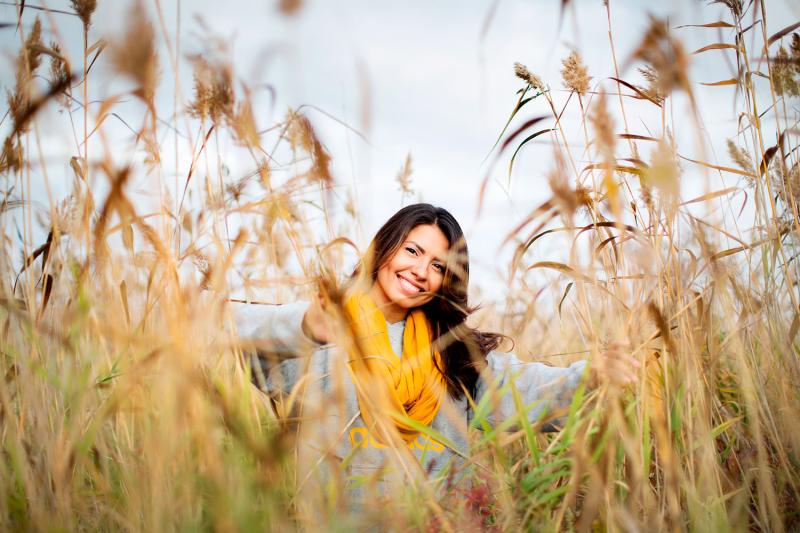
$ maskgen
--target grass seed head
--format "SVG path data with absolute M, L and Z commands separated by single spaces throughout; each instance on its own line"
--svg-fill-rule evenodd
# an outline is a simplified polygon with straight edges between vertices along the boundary
M 250 181 L 250 176 L 237 180 L 225 186 L 225 191 L 234 202 L 239 202 L 241 198 L 244 194 Z
M 540 77 L 534 74 L 524 65 L 515 61 L 514 66 L 515 75 L 519 78 L 526 82 L 533 88 L 541 92 L 545 91 L 544 85 Z
M 712 0 L 711 4 L 721 4 L 728 8 L 735 20 L 739 20 L 743 13 L 743 9 L 742 0 Z
M 653 196 L 652 189 L 648 183 L 645 180 L 641 180 L 640 195 L 641 200 L 647 207 L 652 209 L 654 205 L 653 202 Z
M 42 52 L 43 46 L 41 39 L 41 20 L 37 17 L 35 21 L 31 32 L 26 39 L 25 46 L 23 50 L 24 54 L 20 59 L 18 75 L 24 72 L 26 76 L 31 76 L 37 70 L 41 63 L 40 57 Z
M 91 24 L 91 18 L 97 6 L 97 0 L 71 0 L 72 7 L 82 22 L 85 28 L 88 29 Z
M 783 174 L 783 187 L 779 188 L 779 192 L 784 203 L 791 204 L 792 200 L 796 204 L 800 203 L 800 165 L 795 164 Z
M 738 167 L 747 172 L 755 174 L 754 166 L 750 154 L 736 145 L 731 139 L 726 140 L 728 152 L 732 160 L 736 163 Z M 754 183 L 752 177 L 748 177 L 748 185 L 753 187 Z
M 357 219 L 357 209 L 355 203 L 355 199 L 352 192 L 348 191 L 347 198 L 344 209 L 347 214 L 353 219 Z
M 661 140 L 651 154 L 651 163 L 645 172 L 646 180 L 648 184 L 654 186 L 660 191 L 661 195 L 672 199 L 676 198 L 679 193 L 679 187 L 680 169 L 677 163 L 674 146 L 669 142 Z
M 63 83 L 70 78 L 70 73 L 71 69 L 67 59 L 62 53 L 58 43 L 52 42 L 51 47 L 52 54 L 50 57 L 50 83 L 55 86 Z
M 800 199 L 800 166 L 794 164 L 791 168 L 778 157 L 775 157 L 770 165 L 770 176 L 773 184 L 773 188 L 782 202 L 788 207 L 793 202 L 797 203 Z
M 587 68 L 583 62 L 579 53 L 573 50 L 566 59 L 562 61 L 563 67 L 561 71 L 563 82 L 565 87 L 581 95 L 585 94 L 588 91 L 591 78 L 588 74 Z
M 648 65 L 638 70 L 647 82 L 647 87 L 638 87 L 643 93 L 654 101 L 660 104 L 664 101 L 665 95 L 661 88 L 661 84 L 658 78 L 658 73 L 650 66 Z
M 199 251 L 195 251 L 191 256 L 191 260 L 193 265 L 200 274 L 207 275 L 210 269 L 210 264 L 208 259 L 203 253 Z
M 260 134 L 276 138 L 277 160 L 297 149 L 266 193 L 246 188 L 252 178 L 269 185 L 268 154 L 250 149 L 258 170 L 229 185 L 226 164 L 238 156 L 212 142 L 193 158 L 176 162 L 176 171 L 195 170 L 184 209 L 174 212 L 180 188 L 147 191 L 159 198 L 157 227 L 137 215 L 112 161 L 127 148 L 95 142 L 91 158 L 73 157 L 69 163 L 75 174 L 72 193 L 35 218 L 54 228 L 52 242 L 33 242 L 29 215 L 4 235 L 6 311 L 0 371 L 5 377 L 13 439 L 0 440 L 20 452 L 1 464 L 25 482 L 26 506 L 0 514 L 0 522 L 42 529 L 55 519 L 67 529 L 115 529 L 122 523 L 166 523 L 169 528 L 292 529 L 337 523 L 363 530 L 363 516 L 348 514 L 348 478 L 337 462 L 315 464 L 288 435 L 295 432 L 254 396 L 233 331 L 221 327 L 225 279 L 240 277 L 246 295 L 284 300 L 302 291 L 318 270 L 331 308 L 339 309 L 342 296 L 334 273 L 345 260 L 338 245 L 319 255 L 319 266 L 303 257 L 318 234 L 315 224 L 324 187 L 308 187 L 310 179 L 329 179 L 329 157 L 308 119 L 290 111 L 285 122 Z M 640 156 L 633 139 L 627 156 L 614 123 L 623 117 L 609 95 L 600 95 L 589 104 L 588 158 L 601 161 L 603 183 L 588 191 L 564 146 L 556 148 L 548 180 L 552 196 L 531 214 L 533 236 L 564 237 L 570 264 L 542 261 L 578 279 L 556 287 L 561 334 L 548 333 L 551 302 L 537 303 L 550 290 L 536 280 L 512 274 L 505 302 L 494 302 L 483 316 L 503 330 L 538 324 L 543 336 L 527 343 L 564 344 L 559 357 L 612 336 L 626 338 L 647 361 L 640 388 L 628 399 L 588 393 L 556 441 L 566 445 L 526 449 L 526 438 L 493 437 L 479 453 L 488 470 L 448 468 L 443 494 L 386 493 L 398 506 L 376 504 L 382 493 L 363 502 L 376 522 L 365 527 L 477 529 L 518 522 L 529 529 L 542 522 L 561 529 L 586 529 L 606 517 L 612 530 L 642 523 L 667 523 L 667 528 L 799 530 L 792 453 L 798 448 L 793 414 L 800 411 L 793 386 L 797 372 L 789 291 L 798 287 L 792 262 L 782 264 L 772 245 L 729 248 L 727 216 L 678 209 L 679 166 L 675 142 L 668 133 L 659 144 L 635 141 L 655 151 Z M 195 62 L 195 93 L 186 113 L 215 124 L 222 142 L 258 143 L 257 119 L 265 120 L 228 61 L 206 56 Z M 732 237 L 782 246 L 791 209 L 800 196 L 800 172 L 793 147 L 771 148 L 769 177 L 784 219 L 763 218 Z M 38 103 L 38 51 L 58 57 L 38 44 L 41 28 L 35 28 L 21 44 L 18 91 L 11 85 L 8 99 L 25 112 Z M 651 35 L 646 64 L 647 94 L 661 101 L 678 78 L 668 65 L 673 52 L 667 31 Z M 125 75 L 155 90 L 154 68 L 136 74 L 156 50 L 154 31 L 119 45 Z M 42 172 L 25 149 L 36 140 L 16 135 L 0 142 L 0 171 L 23 170 L 7 186 Z M 158 155 L 160 125 L 137 135 L 128 155 L 138 163 L 143 142 L 149 163 L 171 174 Z M 96 215 L 89 161 L 120 186 Z M 571 91 L 586 90 L 590 82 L 578 54 L 563 62 L 562 78 Z M 0 211 L 36 210 L 33 186 L 8 190 Z M 617 171 L 617 154 L 635 164 L 647 210 L 632 200 L 627 175 Z M 734 137 L 727 145 L 735 164 L 750 171 L 762 156 Z M 245 232 L 230 242 L 226 217 L 246 213 L 240 225 L 254 228 L 241 264 L 237 253 Z M 344 208 L 351 218 L 331 230 L 342 235 L 361 220 L 353 188 L 346 189 Z M 800 37 L 794 35 L 784 54 L 787 76 L 799 76 Z M 412 194 L 412 159 L 410 153 L 395 178 L 403 194 Z M 768 292 L 756 267 L 763 261 L 788 290 Z M 786 105 L 764 109 L 763 129 L 786 123 Z M 546 88 L 541 79 L 519 63 L 514 68 L 528 90 Z M 96 419 L 91 448 L 72 445 L 69 435 L 80 435 Z M 298 490 L 295 466 L 325 476 Z M 706 507 L 734 492 L 742 497 L 731 507 L 719 504 L 710 523 Z M 593 220 L 586 228 L 549 226 L 552 219 Z M 52 61 L 48 81 L 63 79 L 70 65 Z M 491 496 L 510 481 L 524 488 L 506 499 Z M 319 430 L 310 400 L 306 430 L 297 439 Z M 80 3 L 86 32 L 97 1 Z M 551 477 L 530 475 L 541 464 L 560 465 Z M 333 409 L 343 391 L 331 381 L 334 396 L 320 398 Z M 39 316 L 18 321 L 15 301 Z M 289 402 L 276 396 L 273 408 L 290 416 Z M 610 221 L 600 203 L 605 196 L 619 225 Z M 239 495 L 209 503 L 208 492 Z M 21 423 L 41 418 L 58 422 L 57 432 L 49 424 Z M 430 520 L 424 513 L 435 504 L 443 512 Z M 184 282 L 182 270 L 209 292 Z M 111 407 L 98 419 L 96 406 L 105 402 Z M 665 112 L 661 132 L 676 122 Z M 610 438 L 593 437 L 598 422 Z M 252 192 L 258 201 L 234 205 Z M 114 246 L 121 229 L 124 249 Z M 93 226 L 96 254 L 89 249 Z M 624 513 L 638 508 L 634 522 Z
M 204 121 L 210 114 L 210 107 L 209 103 L 211 90 L 210 86 L 206 82 L 206 80 L 201 78 L 195 72 L 194 81 L 194 90 L 195 96 L 193 101 L 189 103 L 188 111 L 190 115 Z
M 591 206 L 592 200 L 589 189 L 580 186 L 573 188 L 570 184 L 566 174 L 564 172 L 565 168 L 555 169 L 548 174 L 548 183 L 552 192 L 554 202 L 563 219 L 571 225 L 573 217 L 580 208 Z
M 290 110 L 287 116 L 288 125 L 287 132 L 287 136 L 289 140 L 293 151 L 299 147 L 308 153 L 312 159 L 312 167 L 309 172 L 309 176 L 313 179 L 320 180 L 325 182 L 332 183 L 333 179 L 330 171 L 330 156 L 320 141 L 310 121 L 303 115 L 292 110 Z
M 235 108 L 234 114 L 230 119 L 230 124 L 233 131 L 233 135 L 243 146 L 256 147 L 260 146 L 258 130 L 251 102 L 247 99 L 243 99 Z
M 158 78 L 158 57 L 155 42 L 155 31 L 146 14 L 144 5 L 138 2 L 131 5 L 128 16 L 129 23 L 122 39 L 113 44 L 110 51 L 112 60 L 117 70 L 131 78 L 139 87 L 134 93 L 147 103 L 152 105 Z
M 616 138 L 614 131 L 614 124 L 613 119 L 608 112 L 605 93 L 601 93 L 600 97 L 594 105 L 590 117 L 590 121 L 593 127 L 598 147 L 598 150 L 606 161 L 612 161 L 614 157 Z
M 279 10 L 285 15 L 290 16 L 296 14 L 302 6 L 302 0 L 279 0 Z
M 413 193 L 413 189 L 411 187 L 411 176 L 413 172 L 411 153 L 409 151 L 403 165 L 397 175 L 395 179 L 399 186 L 400 191 L 405 195 L 409 195 Z
M 193 116 L 202 120 L 209 118 L 213 124 L 219 125 L 224 121 L 233 120 L 235 113 L 235 98 L 233 88 L 233 73 L 230 65 L 221 63 L 211 64 L 200 56 L 194 59 L 194 79 L 195 97 L 189 106 L 189 113 Z
M 682 89 L 691 95 L 691 90 L 688 77 L 689 58 L 681 42 L 674 38 L 670 33 L 668 23 L 652 16 L 650 25 L 639 45 L 633 54 L 633 58 L 640 60 L 651 67 L 654 75 L 653 80 L 657 87 L 659 94 L 666 95 L 676 89 Z
M 10 137 L 7 137 L 4 142 L 3 147 L 2 156 L 0 156 L 0 173 L 3 173 L 7 171 L 18 172 L 22 167 L 24 159 L 22 155 L 22 148 L 20 144 Z
M 780 46 L 776 54 L 772 59 L 770 66 L 770 77 L 776 94 L 779 96 L 785 95 L 790 96 L 800 96 L 800 84 L 795 76 L 798 70 L 797 64 L 789 54 L 784 46 Z
M 80 221 L 80 212 L 75 193 L 73 192 L 56 205 L 54 212 L 54 219 L 52 225 L 57 227 L 60 234 L 65 235 L 69 234 L 74 231 L 75 227 Z
M 24 134 L 27 130 L 27 125 L 23 126 L 23 122 L 27 116 L 31 105 L 34 75 L 41 63 L 41 55 L 44 48 L 41 39 L 41 21 L 37 16 L 31 31 L 28 35 L 16 61 L 15 86 L 14 92 L 7 92 L 7 100 L 11 117 L 13 121 L 13 130 Z

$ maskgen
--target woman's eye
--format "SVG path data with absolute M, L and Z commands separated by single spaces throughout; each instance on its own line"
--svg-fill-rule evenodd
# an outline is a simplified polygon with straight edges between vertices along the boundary
M 446 270 L 445 269 L 444 265 L 436 263 L 434 263 L 433 266 L 437 271 L 442 273 Z
M 406 247 L 406 251 L 411 254 L 414 255 L 418 254 L 417 253 L 416 249 L 412 247 Z

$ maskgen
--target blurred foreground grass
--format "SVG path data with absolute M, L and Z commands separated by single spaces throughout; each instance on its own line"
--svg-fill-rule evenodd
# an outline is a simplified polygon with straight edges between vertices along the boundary
M 357 216 L 349 203 L 340 213 L 330 209 L 330 157 L 302 110 L 290 110 L 277 125 L 261 125 L 251 91 L 229 63 L 210 56 L 196 56 L 194 98 L 185 113 L 164 122 L 156 107 L 159 61 L 152 22 L 134 3 L 126 32 L 114 42 L 91 42 L 92 1 L 73 1 L 85 29 L 84 56 L 74 61 L 41 37 L 41 22 L 21 31 L 15 86 L 7 88 L 9 105 L 0 170 L 4 179 L 0 383 L 0 528 L 7 530 L 154 530 L 351 529 L 377 523 L 392 529 L 451 530 L 486 528 L 653 530 L 795 530 L 800 527 L 800 389 L 797 243 L 799 176 L 796 107 L 800 69 L 800 38 L 791 28 L 769 37 L 758 4 L 727 3 L 728 17 L 712 25 L 727 37 L 698 54 L 731 49 L 737 61 L 734 76 L 715 85 L 736 85 L 738 129 L 729 133 L 730 164 L 684 157 L 671 134 L 670 100 L 679 94 L 691 112 L 681 118 L 700 130 L 703 115 L 687 72 L 690 55 L 666 23 L 654 19 L 631 60 L 642 67 L 642 86 L 611 72 L 592 82 L 576 53 L 564 60 L 564 98 L 520 64 L 521 92 L 495 149 L 495 161 L 513 164 L 517 149 L 542 137 L 553 142 L 550 199 L 535 207 L 505 239 L 515 252 L 507 301 L 482 317 L 486 327 L 512 333 L 519 353 L 542 355 L 542 345 L 567 357 L 589 357 L 611 341 L 624 342 L 645 364 L 634 390 L 579 390 L 562 432 L 542 436 L 525 422 L 497 430 L 472 428 L 473 453 L 467 463 L 427 490 L 411 487 L 400 493 L 370 494 L 355 513 L 343 474 L 329 476 L 310 495 L 295 471 L 296 431 L 250 383 L 225 304 L 234 292 L 281 302 L 312 294 L 314 275 L 327 269 L 343 271 L 350 251 L 346 236 Z M 68 162 L 72 192 L 62 199 L 36 187 L 47 167 L 40 152 L 41 110 L 59 108 L 75 130 L 74 154 Z M 173 187 L 167 183 L 159 145 L 166 127 L 185 133 L 194 154 Z M 128 93 L 109 95 L 89 110 L 90 66 L 105 60 L 132 83 Z M 102 131 L 122 97 L 137 99 L 142 117 L 125 116 L 136 137 L 128 152 L 106 139 Z M 251 161 L 253 172 L 236 180 L 227 176 L 217 147 L 224 135 Z M 146 175 L 158 198 L 152 210 L 130 198 L 128 184 Z M 561 239 L 566 255 L 535 262 L 530 250 L 541 239 Z M 649 134 L 625 128 L 643 105 L 662 117 Z M 708 180 L 703 194 L 687 198 L 681 181 L 686 174 Z M 532 275 L 551 272 L 546 305 Z M 557 119 L 566 111 L 579 118 L 577 130 Z M 409 160 L 398 179 L 408 189 Z M 51 12 L 44 24 L 59 22 Z

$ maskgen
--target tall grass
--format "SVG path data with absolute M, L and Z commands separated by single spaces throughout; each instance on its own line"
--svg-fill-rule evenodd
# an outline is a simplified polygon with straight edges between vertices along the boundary
M 541 435 L 524 417 L 498 431 L 484 424 L 491 397 L 475 407 L 471 456 L 442 481 L 385 495 L 374 493 L 354 508 L 343 472 L 323 454 L 313 464 L 296 464 L 300 433 L 287 413 L 297 394 L 273 406 L 253 387 L 226 308 L 230 296 L 280 301 L 313 294 L 318 273 L 343 270 L 350 250 L 346 236 L 358 214 L 331 212 L 331 159 L 304 110 L 290 110 L 278 124 L 261 124 L 255 88 L 239 77 L 230 62 L 213 54 L 194 57 L 195 87 L 185 112 L 162 124 L 155 98 L 158 87 L 157 32 L 145 9 L 133 5 L 127 33 L 114 43 L 90 42 L 94 2 L 71 2 L 84 28 L 82 73 L 74 72 L 62 45 L 43 43 L 39 19 L 29 31 L 21 24 L 15 86 L 7 88 L 9 111 L 0 169 L 4 180 L 2 266 L 0 526 L 5 530 L 347 529 L 379 524 L 393 529 L 744 530 L 785 531 L 800 528 L 800 410 L 798 350 L 797 231 L 800 182 L 795 101 L 800 73 L 800 36 L 791 29 L 768 36 L 763 3 L 724 2 L 727 17 L 702 30 L 727 36 L 695 54 L 728 53 L 736 58 L 733 78 L 714 81 L 706 91 L 735 86 L 738 128 L 729 135 L 730 162 L 685 156 L 673 137 L 672 101 L 682 97 L 691 111 L 681 118 L 700 131 L 704 117 L 687 70 L 691 54 L 666 22 L 654 19 L 632 58 L 613 58 L 614 73 L 588 73 L 577 51 L 563 60 L 563 80 L 544 80 L 519 64 L 520 95 L 491 157 L 512 167 L 518 153 L 542 139 L 552 140 L 551 197 L 528 214 L 504 239 L 515 250 L 507 312 L 486 326 L 513 333 L 520 353 L 534 352 L 545 326 L 562 359 L 596 356 L 615 342 L 644 362 L 637 384 L 625 391 L 603 385 L 577 390 L 560 433 Z M 42 109 L 59 108 L 75 133 L 74 157 L 64 163 L 73 187 L 64 199 L 34 189 L 31 182 L 51 168 L 41 157 Z M 191 160 L 176 163 L 180 181 L 169 196 L 159 143 L 167 128 L 191 147 Z M 126 94 L 90 94 L 88 84 L 95 61 L 105 61 L 132 84 Z M 227 176 L 219 146 L 226 138 L 236 143 L 253 168 L 246 176 Z M 104 122 L 118 119 L 133 131 L 133 144 L 123 150 L 105 137 Z M 152 209 L 132 197 L 133 181 L 158 186 L 159 200 Z M 649 133 L 636 130 L 636 111 L 649 107 L 662 119 Z M 564 242 L 564 257 L 537 257 L 536 245 L 548 239 Z M 706 179 L 705 192 L 685 198 L 685 177 Z M 411 189 L 411 156 L 397 175 L 404 195 Z M 128 97 L 137 100 L 139 112 L 122 117 L 114 110 Z M 546 271 L 550 299 L 538 299 L 537 282 Z M 567 113 L 579 117 L 573 130 L 561 119 Z M 69 15 L 47 12 L 47 25 Z M 294 13 L 297 3 L 284 2 L 281 9 Z M 486 177 L 507 172 L 494 164 Z M 21 18 L 34 8 L 19 3 Z

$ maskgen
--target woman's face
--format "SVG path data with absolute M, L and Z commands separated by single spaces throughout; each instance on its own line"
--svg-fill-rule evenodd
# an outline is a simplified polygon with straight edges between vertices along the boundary
M 446 259 L 449 249 L 449 243 L 443 232 L 436 225 L 418 225 L 411 230 L 396 252 L 379 267 L 375 283 L 372 288 L 370 294 L 389 322 L 396 322 L 402 320 L 410 309 L 423 305 L 431 300 L 442 287 L 446 266 Z

